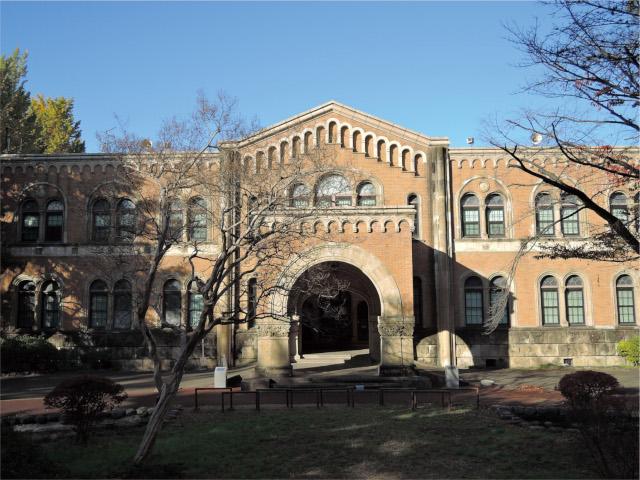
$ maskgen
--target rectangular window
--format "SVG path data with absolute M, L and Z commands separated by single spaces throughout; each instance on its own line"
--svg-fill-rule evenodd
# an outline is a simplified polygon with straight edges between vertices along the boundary
M 474 208 L 475 209 L 463 209 L 463 236 L 479 236 L 480 232 L 479 215 L 479 210 Z
M 492 290 L 490 296 L 490 303 L 492 306 L 499 302 L 502 296 L 502 292 L 494 290 Z M 502 317 L 499 322 L 500 325 L 508 325 L 509 311 L 508 300 L 505 306 Z
M 558 294 L 557 290 L 542 290 L 542 305 L 543 325 L 555 325 L 559 324 L 559 307 Z
M 47 213 L 46 222 L 45 237 L 45 241 L 62 241 L 63 223 L 63 213 Z
M 537 233 L 541 235 L 548 236 L 554 236 L 554 220 L 553 209 L 550 207 L 537 208 L 536 215 Z
M 105 328 L 107 323 L 108 297 L 106 293 L 91 293 L 90 310 L 90 326 L 94 328 Z
M 106 213 L 98 213 L 94 215 L 94 240 L 99 241 L 106 241 L 109 239 L 110 221 L 110 214 Z
M 488 233 L 490 237 L 499 237 L 505 235 L 504 220 L 504 210 L 501 208 L 493 208 L 488 210 L 487 216 L 488 224 Z
M 131 310 L 132 304 L 131 293 L 116 293 L 114 297 L 114 329 L 129 329 L 131 326 L 132 311 Z
M 465 323 L 468 325 L 481 325 L 483 321 L 483 312 L 482 291 L 465 291 Z
M 203 296 L 197 293 L 190 293 L 189 315 L 189 319 L 191 327 L 196 327 L 198 324 L 204 307 Z
M 360 206 L 376 206 L 376 197 L 374 196 L 360 196 L 358 200 Z
M 349 196 L 336 196 L 335 202 L 337 207 L 338 206 L 351 206 L 352 204 L 352 198 Z
M 566 294 L 567 310 L 567 319 L 570 325 L 581 324 L 585 324 L 584 315 L 583 294 L 582 290 L 568 290 Z
M 24 217 L 22 232 L 22 241 L 37 241 L 39 232 L 39 219 L 40 219 L 38 214 L 25 214 Z
M 59 307 L 57 295 L 53 294 L 54 295 L 45 295 L 43 299 L 42 320 L 43 328 L 47 329 L 52 328 L 57 328 L 59 319 Z
M 562 219 L 561 224 L 562 234 L 569 236 L 578 236 L 580 232 L 579 231 L 579 224 L 577 211 L 577 207 L 564 207 L 561 211 L 561 217 Z
M 635 324 L 635 320 L 634 303 L 633 293 L 632 289 L 624 289 L 618 288 L 617 292 L 618 314 L 619 324 Z
M 193 215 L 191 238 L 191 240 L 200 241 L 207 241 L 207 220 L 207 213 L 197 213 Z

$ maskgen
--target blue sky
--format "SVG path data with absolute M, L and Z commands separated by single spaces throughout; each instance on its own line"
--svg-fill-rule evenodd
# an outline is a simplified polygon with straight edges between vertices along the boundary
M 547 11 L 537 2 L 316 3 L 130 2 L 1 2 L 1 52 L 7 54 L 17 47 L 29 50 L 28 89 L 34 94 L 73 97 L 88 151 L 100 150 L 94 134 L 117 125 L 113 115 L 119 115 L 136 134 L 153 137 L 162 118 L 190 113 L 198 88 L 213 96 L 221 89 L 239 99 L 241 112 L 248 117 L 256 116 L 263 127 L 332 99 L 429 135 L 450 137 L 452 146 L 464 146 L 466 136 L 480 137 L 484 120 L 507 115 L 536 101 L 518 90 L 532 73 L 515 67 L 522 55 L 505 38 L 504 22 L 529 25 L 537 15 L 543 19 Z

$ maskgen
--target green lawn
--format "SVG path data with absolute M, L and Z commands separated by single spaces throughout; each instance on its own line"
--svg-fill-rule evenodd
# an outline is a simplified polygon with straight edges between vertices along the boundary
M 509 425 L 486 413 L 464 410 L 447 413 L 438 409 L 410 410 L 394 408 L 334 408 L 319 409 L 303 408 L 257 412 L 245 410 L 223 413 L 182 414 L 179 424 L 167 426 L 161 433 L 145 474 L 154 477 L 162 475 L 163 469 L 168 476 L 220 478 L 469 478 L 593 478 L 598 477 L 577 435 L 533 430 Z M 106 477 L 122 474 L 142 434 L 142 429 L 128 433 L 96 436 L 88 447 L 80 447 L 67 440 L 45 446 L 48 457 L 67 466 L 73 478 Z

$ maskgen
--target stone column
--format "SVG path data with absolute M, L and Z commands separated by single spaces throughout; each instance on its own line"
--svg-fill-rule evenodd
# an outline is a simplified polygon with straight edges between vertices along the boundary
M 274 320 L 269 320 L 261 323 L 257 326 L 258 334 L 258 371 L 265 375 L 291 375 L 292 370 L 290 358 L 290 334 L 291 326 L 289 322 Z
M 380 368 L 382 373 L 386 370 L 394 372 L 398 369 L 400 374 L 404 368 L 414 365 L 413 340 L 414 321 L 401 318 L 386 318 L 382 317 L 378 325 L 378 330 L 380 334 Z
M 451 215 L 452 209 L 450 191 L 450 166 L 446 147 L 435 146 L 428 149 L 429 163 L 433 162 L 435 169 L 432 179 L 435 187 L 432 203 L 432 224 L 434 255 L 434 266 L 438 339 L 438 362 L 440 366 L 455 365 L 456 361 L 454 340 L 455 336 L 454 318 L 453 283 L 453 266 L 454 258 Z
M 300 325 L 300 317 L 295 314 L 291 316 L 291 327 L 289 337 L 289 351 L 290 363 L 295 363 L 300 357 L 298 350 L 298 340 Z
M 380 360 L 380 348 L 381 346 L 380 337 L 378 329 L 379 317 L 375 315 L 370 315 L 368 320 L 369 344 L 369 355 L 374 361 L 379 362 Z

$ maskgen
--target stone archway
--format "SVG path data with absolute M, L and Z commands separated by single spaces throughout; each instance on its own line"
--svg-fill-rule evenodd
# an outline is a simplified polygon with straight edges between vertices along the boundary
M 258 324 L 258 368 L 264 371 L 290 371 L 291 367 L 290 360 L 292 340 L 292 324 L 289 309 L 289 293 L 298 278 L 309 268 L 324 262 L 342 262 L 357 268 L 370 280 L 376 291 L 380 302 L 380 310 L 377 320 L 377 332 L 379 336 L 379 358 L 381 367 L 406 367 L 413 364 L 413 340 L 414 316 L 403 313 L 403 301 L 395 280 L 387 268 L 376 256 L 356 245 L 340 243 L 331 243 L 314 247 L 292 259 L 282 270 L 277 282 L 277 288 L 270 305 L 270 317 L 262 319 Z M 294 320 L 293 329 L 297 327 Z M 371 353 L 376 356 L 376 352 Z

